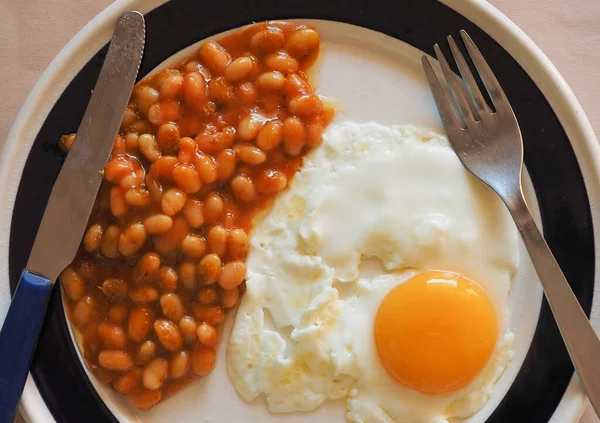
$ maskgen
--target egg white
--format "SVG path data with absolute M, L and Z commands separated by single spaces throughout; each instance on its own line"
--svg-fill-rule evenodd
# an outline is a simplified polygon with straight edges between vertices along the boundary
M 510 361 L 513 335 L 505 326 L 507 319 L 506 300 L 518 261 L 517 233 L 511 218 L 496 195 L 466 171 L 442 135 L 410 126 L 387 127 L 373 123 L 346 122 L 327 128 L 323 145 L 308 156 L 286 192 L 279 196 L 267 216 L 255 224 L 248 261 L 247 290 L 239 309 L 228 347 L 228 367 L 231 380 L 239 393 L 249 402 L 264 392 L 270 412 L 310 411 L 329 399 L 347 398 L 347 418 L 354 422 L 439 423 L 453 417 L 468 417 L 483 407 L 493 392 L 493 385 Z M 490 296 L 502 326 L 495 352 L 486 369 L 468 387 L 448 395 L 424 395 L 401 386 L 386 373 L 379 361 L 373 341 L 373 325 L 378 306 L 389 291 L 419 270 L 438 269 L 458 272 L 478 282 Z

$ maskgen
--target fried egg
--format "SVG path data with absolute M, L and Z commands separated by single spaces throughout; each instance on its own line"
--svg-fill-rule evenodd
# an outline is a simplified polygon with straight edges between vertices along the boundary
M 309 154 L 286 192 L 278 197 L 270 211 L 255 223 L 248 260 L 247 290 L 239 308 L 228 347 L 228 371 L 237 392 L 249 402 L 264 393 L 270 412 L 310 411 L 328 400 L 345 399 L 349 422 L 442 423 L 453 417 L 466 418 L 480 410 L 491 397 L 496 381 L 510 363 L 514 336 L 508 327 L 507 297 L 518 262 L 517 229 L 497 196 L 463 168 L 444 135 L 411 126 L 384 126 L 374 123 L 345 122 L 328 127 L 321 147 Z

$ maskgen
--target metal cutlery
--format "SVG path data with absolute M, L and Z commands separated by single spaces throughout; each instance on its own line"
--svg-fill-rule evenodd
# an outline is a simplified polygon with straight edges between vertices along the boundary
M 521 234 L 540 279 L 547 299 L 578 375 L 596 413 L 600 415 L 600 341 L 593 329 L 532 217 L 523 196 L 521 181 L 523 165 L 523 141 L 517 120 L 506 96 L 489 66 L 468 34 L 463 30 L 460 34 L 470 57 L 484 85 L 493 105 L 493 111 L 488 105 L 464 57 L 452 37 L 447 38 L 462 79 L 453 72 L 438 45 L 433 46 L 445 79 L 438 79 L 428 56 L 422 56 L 422 64 L 443 124 L 451 144 L 462 163 L 471 173 L 495 191 L 503 201 L 511 214 Z

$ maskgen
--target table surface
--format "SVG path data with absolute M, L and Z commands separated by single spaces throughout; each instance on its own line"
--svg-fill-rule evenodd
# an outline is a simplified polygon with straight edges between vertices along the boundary
M 24 2 L 20 0 L 1 0 L 0 8 L 0 92 L 4 93 L 0 118 L 0 148 L 3 144 L 11 125 L 27 95 L 41 74 L 52 59 L 77 31 L 114 0 L 37 0 L 33 2 Z M 520 0 L 490 0 L 492 4 L 514 21 L 538 44 L 562 74 L 582 104 L 597 134 L 600 134 L 600 98 L 596 94 L 598 84 L 596 74 L 600 64 L 600 28 L 597 24 L 600 20 L 600 8 L 597 0 L 529 0 L 524 2 Z M 579 423 L 600 423 L 598 419 L 589 408 Z

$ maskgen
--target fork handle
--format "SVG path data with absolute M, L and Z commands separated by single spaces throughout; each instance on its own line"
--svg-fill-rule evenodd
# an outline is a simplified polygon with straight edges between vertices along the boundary
M 600 416 L 600 341 L 561 270 L 545 240 L 536 225 L 523 198 L 515 204 L 507 205 L 522 236 L 543 287 L 548 302 L 550 306 L 572 361 L 596 414 Z

